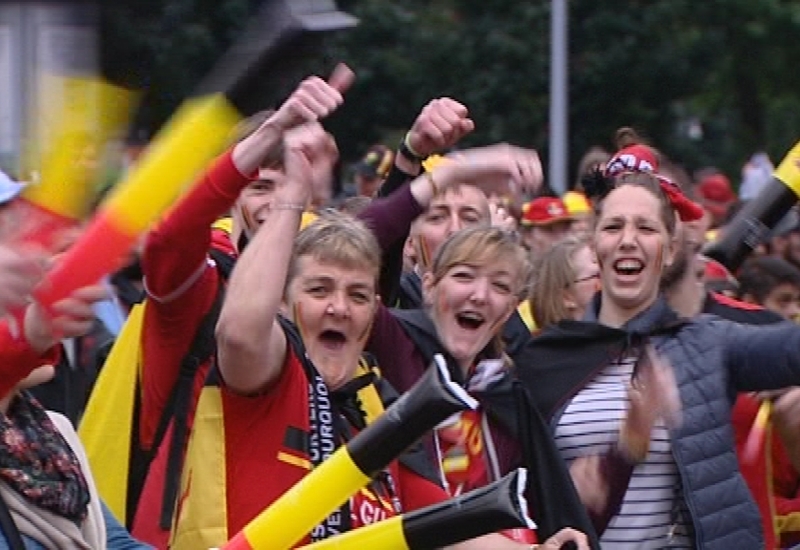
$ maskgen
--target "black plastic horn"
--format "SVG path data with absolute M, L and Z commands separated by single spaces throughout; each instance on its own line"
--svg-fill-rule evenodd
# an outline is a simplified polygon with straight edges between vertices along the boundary
M 785 157 L 774 173 L 770 181 L 755 198 L 748 202 L 724 229 L 722 237 L 717 241 L 709 244 L 704 251 L 705 255 L 719 262 L 732 272 L 736 271 L 751 252 L 766 240 L 769 233 L 800 198 L 800 143 L 799 141 Z

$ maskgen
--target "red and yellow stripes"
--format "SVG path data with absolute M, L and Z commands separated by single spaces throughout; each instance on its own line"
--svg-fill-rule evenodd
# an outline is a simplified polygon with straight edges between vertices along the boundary
M 36 293 L 37 299 L 45 306 L 51 305 L 77 288 L 93 283 L 115 268 L 136 240 L 180 195 L 188 183 L 192 181 L 207 163 L 225 147 L 230 131 L 240 116 L 221 94 L 187 102 L 148 149 L 129 176 L 114 189 L 79 240 L 48 275 Z
M 225 550 L 287 549 L 292 547 L 308 533 L 334 509 L 349 499 L 352 494 L 369 482 L 369 476 L 365 475 L 355 463 L 349 453 L 346 446 L 342 446 L 335 453 L 296 484 L 221 548 Z

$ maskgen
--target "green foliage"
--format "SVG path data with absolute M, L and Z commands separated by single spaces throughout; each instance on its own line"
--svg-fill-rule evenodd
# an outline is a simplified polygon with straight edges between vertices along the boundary
M 714 163 L 735 177 L 744 159 L 757 149 L 766 149 L 777 162 L 800 134 L 800 72 L 794 70 L 792 44 L 800 32 L 800 4 L 791 0 L 571 0 L 570 7 L 569 105 L 570 145 L 572 167 L 584 151 L 595 143 L 612 149 L 611 137 L 618 126 L 632 125 L 691 170 Z M 339 0 L 339 7 L 361 18 L 357 28 L 329 36 L 318 61 L 309 65 L 309 71 L 326 74 L 338 59 L 349 63 L 359 76 L 355 88 L 348 93 L 346 105 L 330 122 L 345 158 L 352 159 L 374 141 L 393 143 L 429 99 L 447 94 L 467 104 L 478 128 L 467 144 L 504 140 L 538 148 L 547 155 L 550 53 L 550 0 Z M 259 3 L 252 0 L 118 0 L 104 8 L 104 66 L 111 77 L 148 88 L 138 123 L 152 130 L 159 126 L 236 36 Z M 702 136 L 688 130 L 702 128 Z

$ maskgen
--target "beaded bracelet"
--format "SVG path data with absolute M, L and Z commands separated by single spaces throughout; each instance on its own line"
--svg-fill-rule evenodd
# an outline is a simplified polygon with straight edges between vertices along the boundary
M 289 210 L 301 212 L 305 212 L 306 208 L 304 204 L 296 203 L 276 203 L 271 205 L 271 209 L 276 210 Z

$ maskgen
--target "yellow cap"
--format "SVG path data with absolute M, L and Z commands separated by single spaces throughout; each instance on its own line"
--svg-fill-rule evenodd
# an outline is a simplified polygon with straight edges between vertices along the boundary
M 300 228 L 301 230 L 310 225 L 313 221 L 317 219 L 318 216 L 314 212 L 306 211 L 302 213 Z
M 582 193 L 575 191 L 569 191 L 561 198 L 568 211 L 571 215 L 582 214 L 591 212 L 591 207 L 587 198 Z

